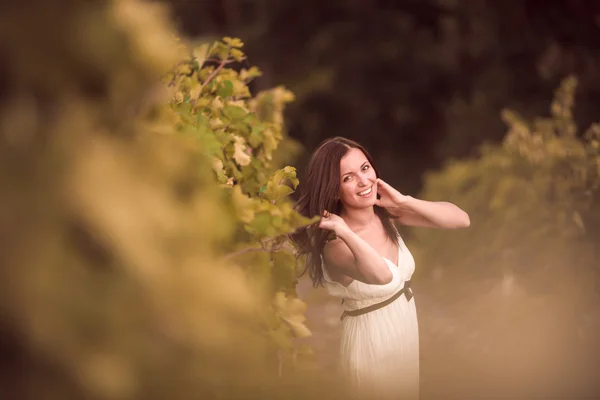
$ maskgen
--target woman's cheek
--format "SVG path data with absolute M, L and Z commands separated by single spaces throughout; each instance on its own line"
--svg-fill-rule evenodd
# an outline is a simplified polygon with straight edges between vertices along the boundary
M 348 200 L 352 198 L 352 189 L 349 184 L 347 184 L 342 187 L 342 195 L 345 200 Z

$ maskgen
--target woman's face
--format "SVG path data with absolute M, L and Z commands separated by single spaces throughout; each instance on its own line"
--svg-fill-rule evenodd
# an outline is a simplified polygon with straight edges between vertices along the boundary
M 345 208 L 362 208 L 374 205 L 377 197 L 376 173 L 364 154 L 360 149 L 352 148 L 342 158 L 340 162 L 340 200 Z

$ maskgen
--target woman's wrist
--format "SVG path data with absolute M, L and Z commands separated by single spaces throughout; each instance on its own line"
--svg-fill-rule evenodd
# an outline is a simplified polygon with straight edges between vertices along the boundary
M 343 240 L 345 240 L 349 235 L 353 234 L 353 233 L 348 226 L 344 226 L 337 229 L 336 228 L 336 233 L 335 231 L 336 236 Z
M 400 202 L 398 202 L 395 206 L 388 209 L 388 210 L 391 214 L 395 216 L 399 216 L 404 212 L 408 210 L 412 210 L 413 208 L 414 203 L 418 200 L 410 196 L 404 196 L 404 199 Z

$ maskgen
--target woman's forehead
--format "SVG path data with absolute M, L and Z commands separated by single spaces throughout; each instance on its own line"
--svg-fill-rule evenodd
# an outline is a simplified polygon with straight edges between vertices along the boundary
M 363 164 L 368 161 L 364 153 L 360 149 L 352 148 L 342 158 L 340 162 L 340 166 L 341 174 L 344 174 L 349 172 L 353 172 L 357 169 Z

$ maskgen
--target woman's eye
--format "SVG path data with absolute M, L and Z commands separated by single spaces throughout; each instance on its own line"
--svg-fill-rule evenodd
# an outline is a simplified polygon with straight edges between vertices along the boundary
M 363 171 L 368 169 L 369 167 L 369 165 L 365 165 L 363 168 Z

